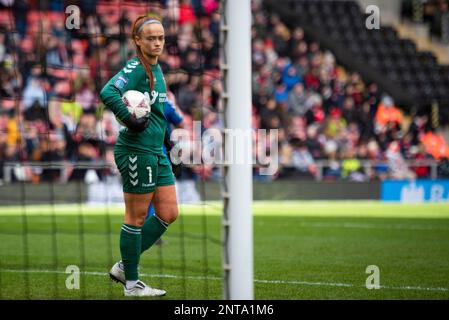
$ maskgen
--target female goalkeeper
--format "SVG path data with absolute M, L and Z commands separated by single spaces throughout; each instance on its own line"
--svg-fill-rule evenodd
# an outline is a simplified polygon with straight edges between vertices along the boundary
M 163 152 L 164 137 L 167 124 L 164 115 L 164 104 L 166 97 L 166 85 L 164 77 L 158 62 L 158 58 L 162 53 L 164 46 L 164 28 L 159 20 L 148 16 L 140 16 L 134 21 L 132 29 L 132 38 L 136 47 L 137 56 L 128 61 L 125 67 L 109 81 L 101 91 L 100 96 L 103 102 L 126 127 L 121 129 L 114 151 L 115 161 L 122 177 L 125 206 L 124 222 L 121 228 L 120 243 L 121 260 L 112 267 L 109 274 L 113 280 L 121 282 L 125 286 L 124 291 L 125 296 L 160 296 L 165 295 L 166 291 L 152 288 L 139 280 L 138 267 L 141 253 L 150 248 L 162 235 L 170 224 L 175 221 L 178 215 L 177 202 L 173 175 L 169 161 Z M 137 119 L 130 115 L 121 98 L 122 94 L 129 90 L 136 90 L 142 92 L 150 98 L 151 112 L 148 117 Z M 150 202 L 154 205 L 157 214 L 145 220 Z

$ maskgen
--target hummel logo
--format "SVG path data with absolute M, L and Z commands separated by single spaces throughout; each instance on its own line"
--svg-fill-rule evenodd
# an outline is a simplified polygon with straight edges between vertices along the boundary
M 135 171 L 137 169 L 137 165 L 136 163 L 133 167 L 130 163 L 129 165 L 129 169 L 132 171 Z
M 129 64 L 128 63 L 127 68 L 133 69 L 136 68 L 136 65 L 134 65 Z
M 138 184 L 138 180 L 132 180 L 130 181 L 133 186 L 136 186 Z
M 129 173 L 130 177 L 134 179 L 135 178 L 137 177 L 138 173 L 136 172 L 132 173 Z
M 133 71 L 134 70 L 127 69 L 126 67 L 122 70 L 126 73 L 129 73 Z
M 140 64 L 139 63 L 138 61 L 133 61 L 135 62 L 131 62 L 128 64 L 136 66 Z
M 142 187 L 150 187 L 155 186 L 155 185 L 154 181 L 153 183 L 149 183 L 149 184 L 142 183 Z
M 129 157 L 129 161 L 132 163 L 133 163 L 137 160 L 137 156 L 136 155 L 133 159 L 130 155 Z

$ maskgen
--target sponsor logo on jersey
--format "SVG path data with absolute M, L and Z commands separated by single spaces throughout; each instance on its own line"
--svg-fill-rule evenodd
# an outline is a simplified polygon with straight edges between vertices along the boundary
M 159 93 L 159 102 L 164 103 L 166 100 L 166 95 L 168 94 L 164 93 Z
M 121 76 L 119 76 L 114 83 L 114 86 L 119 89 L 123 89 L 124 88 L 128 81 L 125 77 Z
M 151 93 L 151 98 L 149 98 L 149 102 L 150 106 L 154 104 L 155 103 L 157 98 L 158 98 L 159 93 L 157 91 L 153 90 Z

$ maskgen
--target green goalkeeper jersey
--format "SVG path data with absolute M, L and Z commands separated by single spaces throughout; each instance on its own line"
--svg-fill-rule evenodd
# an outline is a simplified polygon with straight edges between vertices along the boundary
M 110 109 L 118 119 L 122 121 L 131 116 L 121 98 L 124 92 L 131 90 L 136 90 L 148 95 L 150 99 L 151 111 L 149 115 L 149 125 L 144 131 L 139 133 L 131 131 L 125 127 L 121 128 L 115 147 L 115 152 L 122 153 L 147 154 L 145 153 L 163 154 L 163 144 L 167 122 L 164 113 L 164 103 L 166 99 L 166 83 L 161 69 L 159 64 L 151 66 L 154 77 L 154 90 L 149 94 L 150 88 L 148 77 L 143 66 L 138 58 L 136 57 L 129 60 L 124 68 L 121 70 L 112 78 L 108 82 L 100 92 L 100 97 L 106 107 Z

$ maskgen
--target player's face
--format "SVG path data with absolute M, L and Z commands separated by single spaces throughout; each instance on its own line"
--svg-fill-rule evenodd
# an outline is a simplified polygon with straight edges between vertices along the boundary
M 139 36 L 136 37 L 136 42 L 140 47 L 144 55 L 151 57 L 159 57 L 162 53 L 164 47 L 165 41 L 165 36 L 164 29 L 162 25 L 157 23 L 152 23 L 144 26 Z

